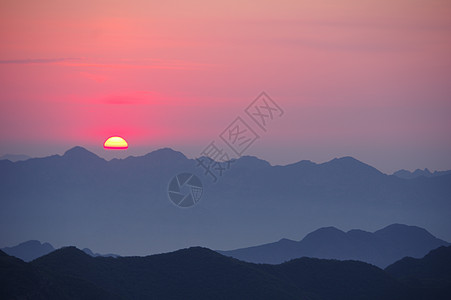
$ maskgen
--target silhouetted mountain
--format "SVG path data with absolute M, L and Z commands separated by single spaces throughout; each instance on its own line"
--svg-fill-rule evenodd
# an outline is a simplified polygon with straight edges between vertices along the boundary
M 7 247 L 0 249 L 9 255 L 13 256 L 22 260 L 26 262 L 29 262 L 37 258 L 45 255 L 49 253 L 54 251 L 55 249 L 51 244 L 47 243 L 42 243 L 36 240 L 31 240 L 19 244 L 15 246 L 11 247 Z M 91 256 L 95 257 L 99 256 L 108 257 L 119 257 L 115 254 L 104 254 L 94 253 L 88 248 L 84 248 L 82 251 Z
M 57 276 L 51 272 L 45 272 L 35 267 L 30 263 L 26 263 L 19 259 L 8 255 L 0 250 L 0 299 L 23 299 L 36 300 L 71 299 L 87 299 L 91 300 L 102 299 L 120 299 L 117 296 L 105 291 L 91 283 L 83 279 L 70 277 L 65 275 L 58 274 Z
M 93 257 L 99 257 L 97 256 L 106 257 L 119 257 L 119 255 L 113 254 L 101 254 L 92 252 L 92 250 L 88 248 L 86 248 L 82 249 L 83 252 Z
M 387 267 L 386 271 L 393 276 L 397 278 L 414 289 L 416 294 L 421 295 L 423 299 L 450 299 L 451 291 L 451 247 L 440 247 L 427 254 L 424 258 L 418 259 L 407 257 Z
M 8 255 L 4 252 L 0 250 L 0 299 L 20 299 L 21 296 L 24 300 L 28 291 L 40 291 L 42 280 L 37 271 L 30 265 L 17 258 Z M 43 299 L 44 295 L 39 298 Z
M 254 156 L 242 156 L 241 158 L 236 161 L 232 163 L 233 168 L 241 168 L 249 170 L 256 170 L 264 168 L 271 167 L 271 165 L 266 161 L 258 158 Z
M 187 160 L 186 156 L 182 153 L 178 151 L 176 151 L 170 148 L 163 148 L 154 151 L 145 155 L 144 157 L 155 161 L 165 162 L 172 161 L 176 161 Z
M 193 245 L 203 245 L 216 249 L 230 249 L 278 240 L 282 236 L 296 240 L 315 229 L 331 224 L 343 228 L 376 228 L 386 224 L 400 222 L 425 226 L 440 237 L 451 239 L 451 220 L 448 213 L 451 209 L 451 175 L 406 180 L 382 173 L 370 166 L 350 157 L 339 158 L 320 164 L 304 161 L 284 166 L 273 166 L 255 157 L 242 157 L 233 162 L 230 169 L 225 170 L 215 184 L 208 169 L 204 168 L 194 159 L 188 159 L 181 153 L 168 148 L 155 151 L 143 156 L 107 161 L 80 147 L 74 147 L 64 154 L 15 162 L 0 159 L 0 234 L 3 246 L 31 236 L 45 236 L 50 240 L 64 241 L 68 238 L 78 245 L 91 245 L 100 252 L 114 252 L 122 254 L 160 253 Z M 167 191 L 169 181 L 176 175 L 183 172 L 195 173 L 201 180 L 204 188 L 201 200 L 194 208 L 180 210 L 169 201 Z
M 95 154 L 89 151 L 82 147 L 78 146 L 76 146 L 66 151 L 62 157 L 65 159 L 80 162 L 86 162 L 96 160 L 103 160 L 105 159 L 99 157 Z
M 42 243 L 36 240 L 31 240 L 19 244 L 15 246 L 11 247 L 7 247 L 0 249 L 7 254 L 21 259 L 26 262 L 28 262 L 47 254 L 55 250 L 51 244 L 47 243 Z
M 403 169 L 395 172 L 392 174 L 400 178 L 407 179 L 412 179 L 423 176 L 426 177 L 433 177 L 447 175 L 451 174 L 451 170 L 445 171 L 434 171 L 433 173 L 428 170 L 430 169 L 425 168 L 424 170 L 418 169 L 417 169 L 413 172 L 408 171 Z
M 418 227 L 399 224 L 394 224 L 372 233 L 360 230 L 351 230 L 346 233 L 333 227 L 321 228 L 309 234 L 299 242 L 283 239 L 274 243 L 228 251 L 218 251 L 219 253 L 249 262 L 277 264 L 292 259 L 302 257 L 309 257 L 348 260 L 358 260 L 384 267 L 406 256 L 421 258 L 431 250 L 449 243 L 436 238 L 424 229 Z
M 12 162 L 14 162 L 26 160 L 31 158 L 30 156 L 19 154 L 7 154 L 0 156 L 0 160 L 8 160 Z
M 415 299 L 409 290 L 382 270 L 364 263 L 352 261 L 340 261 L 303 258 L 279 265 L 258 265 L 244 262 L 223 256 L 209 249 L 196 247 L 169 253 L 144 257 L 94 258 L 73 247 L 67 247 L 55 251 L 28 264 L 7 256 L 0 256 L 0 277 L 5 280 L 0 295 L 23 297 L 30 299 L 94 299 L 140 299 L 319 299 Z M 7 274 L 20 273 L 23 278 L 35 278 L 31 281 L 10 279 Z M 48 294 L 48 286 L 53 287 L 52 294 Z M 12 265 L 11 261 L 18 266 Z M 8 285 L 13 284 L 14 288 Z

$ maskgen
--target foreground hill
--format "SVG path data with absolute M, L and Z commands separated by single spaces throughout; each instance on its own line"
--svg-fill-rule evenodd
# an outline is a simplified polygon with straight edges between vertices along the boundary
M 288 260 L 305 256 L 309 257 L 348 260 L 358 260 L 373 264 L 379 267 L 383 268 L 406 256 L 421 258 L 430 251 L 441 246 L 447 246 L 449 243 L 435 237 L 424 229 L 418 227 L 399 224 L 394 224 L 372 233 L 361 230 L 352 230 L 345 232 L 333 227 L 321 228 L 309 234 L 300 241 L 295 241 L 284 239 L 277 242 L 252 247 L 226 251 L 218 251 L 219 253 L 249 262 L 277 264 Z
M 234 162 L 215 184 L 195 160 L 185 157 L 182 153 L 169 149 L 161 149 L 143 156 L 107 161 L 81 147 L 75 147 L 60 155 L 15 162 L 0 159 L 0 233 L 2 246 L 35 237 L 61 244 L 91 245 L 101 253 L 136 254 L 161 253 L 194 245 L 204 245 L 214 249 L 232 249 L 250 245 L 257 245 L 277 240 L 282 236 L 292 239 L 297 239 L 316 229 L 333 224 L 339 228 L 379 228 L 384 225 L 400 222 L 419 225 L 446 239 L 451 239 L 451 174 L 429 178 L 423 177 L 408 180 L 384 174 L 372 167 L 351 157 L 342 157 L 320 164 L 304 161 L 284 166 L 272 166 L 267 162 L 254 157 L 242 157 Z M 168 200 L 167 190 L 169 181 L 180 172 L 196 173 L 202 181 L 204 188 L 202 199 L 196 206 L 189 209 L 179 209 Z
M 424 257 L 419 259 L 408 257 L 396 262 L 385 269 L 389 274 L 415 289 L 416 293 L 424 295 L 434 293 L 434 298 L 439 299 L 441 295 L 447 295 L 447 299 L 451 298 L 451 247 L 441 247 L 434 250 Z
M 386 271 L 394 277 L 414 289 L 416 294 L 422 295 L 426 299 L 428 295 L 430 299 L 451 299 L 451 247 L 441 247 L 432 251 L 423 258 L 418 259 L 407 257 L 387 267 Z
M 408 288 L 378 268 L 362 262 L 325 260 L 305 258 L 295 260 L 279 265 L 260 265 L 244 262 L 223 256 L 206 248 L 189 248 L 170 253 L 143 257 L 128 257 L 116 258 L 92 257 L 73 247 L 68 247 L 57 250 L 30 263 L 25 263 L 0 251 L 0 298 L 5 299 L 25 298 L 32 299 L 317 299 L 415 299 Z
M 110 299 L 115 300 L 120 298 L 81 278 L 75 278 L 64 275 L 57 276 L 43 271 L 29 263 L 26 263 L 19 259 L 8 255 L 0 250 L 0 299 L 27 299 L 31 300 L 74 299 L 84 299 L 88 300 L 105 299 Z

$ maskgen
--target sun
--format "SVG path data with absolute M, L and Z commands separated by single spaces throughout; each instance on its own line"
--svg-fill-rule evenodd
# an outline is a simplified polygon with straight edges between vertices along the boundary
M 111 136 L 113 137 L 109 137 L 104 143 L 104 148 L 106 149 L 121 150 L 128 149 L 128 144 L 125 140 L 124 138 L 117 136 Z

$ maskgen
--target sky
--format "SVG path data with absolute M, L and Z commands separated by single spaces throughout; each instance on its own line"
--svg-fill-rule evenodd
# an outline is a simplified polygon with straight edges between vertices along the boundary
M 171 147 L 194 158 L 213 140 L 226 149 L 219 136 L 237 117 L 241 117 L 260 137 L 244 154 L 257 156 L 274 164 L 288 164 L 304 159 L 320 162 L 343 156 L 352 156 L 388 173 L 401 169 L 428 168 L 432 170 L 451 170 L 451 2 L 447 0 L 391 0 L 245 1 L 115 1 L 109 0 L 43 1 L 1 0 L 0 8 L 0 154 L 25 154 L 31 156 L 43 156 L 62 153 L 73 146 L 80 145 L 106 158 L 141 155 L 163 147 Z M 245 109 L 264 90 L 283 110 L 283 115 L 271 121 L 266 131 L 261 130 L 245 113 Z M 128 141 L 129 149 L 122 152 L 102 149 L 103 142 L 112 135 L 119 135 Z

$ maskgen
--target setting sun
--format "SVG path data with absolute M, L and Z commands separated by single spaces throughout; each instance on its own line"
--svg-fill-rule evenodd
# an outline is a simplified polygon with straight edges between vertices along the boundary
M 128 145 L 126 141 L 121 137 L 117 136 L 114 136 L 110 137 L 105 141 L 104 146 L 105 149 L 114 149 L 119 150 L 128 149 Z

